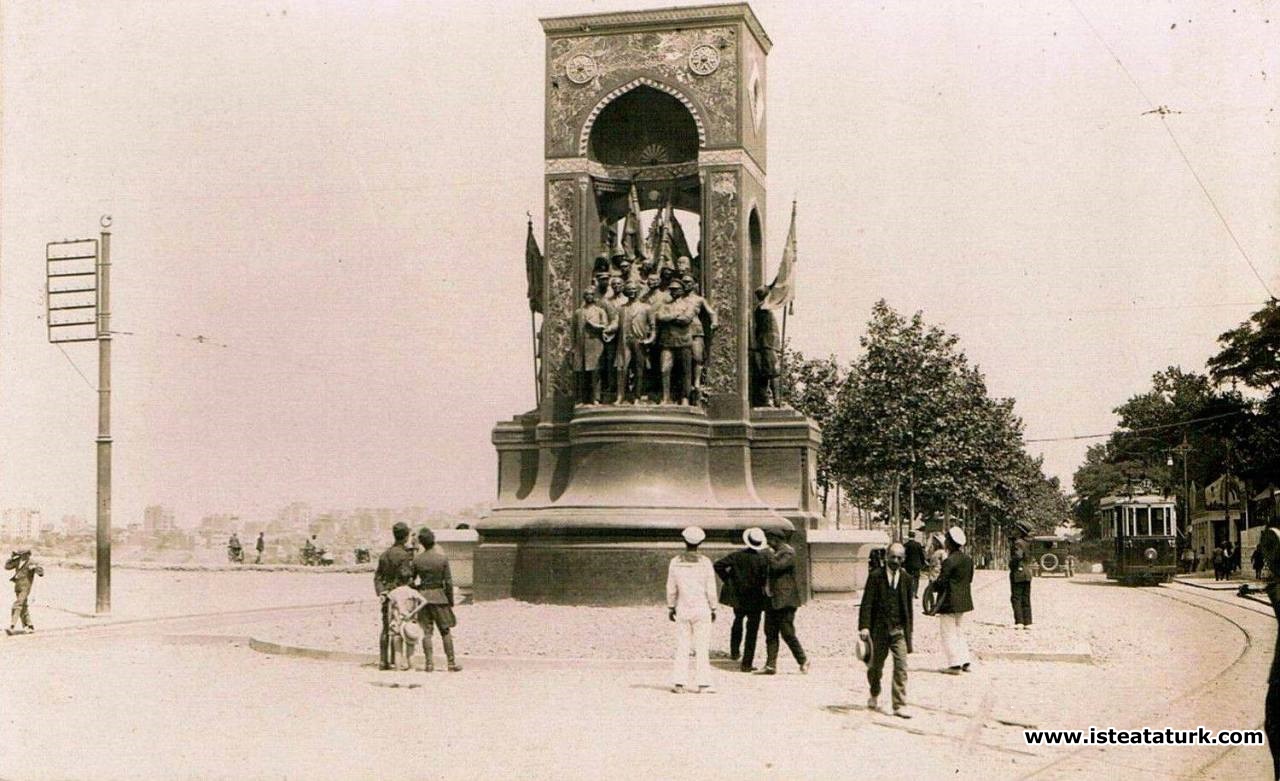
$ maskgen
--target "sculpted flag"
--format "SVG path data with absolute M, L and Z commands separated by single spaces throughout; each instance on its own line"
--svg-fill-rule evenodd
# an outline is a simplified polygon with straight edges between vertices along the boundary
M 532 221 L 529 220 L 526 244 L 526 261 L 527 291 L 528 301 L 531 312 L 542 313 L 542 274 L 544 261 L 534 235 Z
M 789 232 L 782 260 L 775 278 L 769 287 L 769 293 L 762 305 L 765 309 L 781 309 L 793 304 L 795 293 L 796 235 L 796 208 L 793 200 L 793 205 Z
M 677 258 L 681 256 L 689 257 L 692 261 L 693 257 L 681 226 L 673 211 L 669 212 L 668 231 L 670 235 L 672 255 Z

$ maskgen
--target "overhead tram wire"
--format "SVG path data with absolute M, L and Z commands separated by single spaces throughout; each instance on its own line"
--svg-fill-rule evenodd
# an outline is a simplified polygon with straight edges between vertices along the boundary
M 1025 444 L 1085 440 L 1103 438 L 1108 438 L 1116 434 L 1135 434 L 1170 429 L 1244 414 L 1244 411 L 1234 411 L 1205 417 L 1185 420 L 1172 423 L 1130 429 L 1118 430 L 1101 434 L 1092 434 L 1058 437 L 1053 437 L 1030 439 L 1024 439 Z
M 1276 297 L 1231 227 L 1229 223 L 1196 170 L 1167 122 L 1166 115 L 1149 97 L 1120 58 L 1074 0 L 1067 0 L 1115 62 L 1138 93 L 1148 105 L 1150 110 L 1143 113 L 1151 113 L 1156 115 L 1180 156 L 1240 254 L 1270 299 L 1274 301 Z
M 64 349 L 62 344 L 55 343 L 59 350 L 70 364 L 75 371 L 85 383 L 90 390 L 96 392 L 97 388 L 93 385 L 70 356 Z

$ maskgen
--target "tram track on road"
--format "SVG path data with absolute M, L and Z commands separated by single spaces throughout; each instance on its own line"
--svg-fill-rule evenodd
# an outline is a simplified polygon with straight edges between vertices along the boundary
M 1145 588 L 1135 593 L 1179 603 L 1205 612 L 1235 628 L 1244 640 L 1239 654 L 1213 676 L 1164 703 L 1158 710 L 1127 719 L 1132 725 L 1186 728 L 1175 721 L 1180 709 L 1184 711 L 1197 701 L 1220 695 L 1223 684 L 1240 685 L 1246 692 L 1257 691 L 1256 685 L 1249 686 L 1253 671 L 1246 669 L 1257 665 L 1258 655 L 1264 652 L 1258 619 L 1246 618 L 1242 614 L 1252 614 L 1267 619 L 1268 624 L 1274 625 L 1274 613 L 1250 600 L 1239 599 L 1233 591 L 1224 593 L 1224 599 L 1176 582 L 1154 588 Z M 1082 746 L 1025 775 L 1024 779 L 1078 776 L 1090 766 L 1101 766 L 1112 770 L 1146 774 L 1150 777 L 1201 779 L 1225 759 L 1244 748 L 1257 751 L 1259 747 L 1232 746 L 1223 748 L 1208 746 L 1196 747 L 1206 753 L 1195 760 L 1192 771 L 1181 772 L 1165 767 L 1141 766 L 1117 761 L 1101 756 L 1105 749 L 1097 746 Z M 1234 729 L 1261 729 L 1261 722 L 1235 724 Z M 1169 750 L 1147 756 L 1156 758 L 1177 759 Z M 1240 703 L 1240 698 L 1220 697 L 1224 701 Z
M 87 639 L 113 639 L 152 635 L 206 634 L 220 626 L 233 626 L 370 603 L 370 599 L 358 599 L 314 604 L 257 608 L 114 620 L 96 624 L 90 623 L 42 630 L 37 633 L 4 637 L 0 642 L 0 652 L 36 647 L 71 640 L 78 642 Z

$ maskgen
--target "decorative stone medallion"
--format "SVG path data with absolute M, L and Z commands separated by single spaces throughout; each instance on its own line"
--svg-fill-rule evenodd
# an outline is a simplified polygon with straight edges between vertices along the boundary
M 714 72 L 720 65 L 720 53 L 715 47 L 708 44 L 700 44 L 692 49 L 688 58 L 689 67 L 692 72 L 700 76 L 707 76 Z
M 581 85 L 592 81 L 598 74 L 598 67 L 595 61 L 591 56 L 584 54 L 578 54 L 569 59 L 565 67 L 566 75 L 572 83 Z

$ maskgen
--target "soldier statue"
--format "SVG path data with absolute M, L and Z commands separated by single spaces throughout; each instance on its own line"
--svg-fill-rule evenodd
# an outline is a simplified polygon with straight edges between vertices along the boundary
M 753 404 L 757 406 L 781 406 L 780 380 L 780 361 L 782 345 L 774 313 L 763 306 L 769 291 L 768 287 L 762 286 L 755 291 L 757 303 L 754 309 L 750 343 L 751 351 L 752 386 Z
M 679 360 L 681 384 L 678 398 L 680 404 L 687 405 L 691 375 L 691 324 L 697 318 L 692 303 L 686 298 L 683 283 L 674 279 L 666 290 L 668 300 L 656 308 L 655 317 L 658 324 L 659 336 L 662 397 L 661 404 L 671 404 L 672 371 L 675 363 Z
M 602 360 L 606 343 L 612 341 L 616 321 L 598 301 L 596 291 L 588 290 L 583 293 L 583 306 L 573 312 L 573 369 L 583 377 L 583 386 L 588 404 L 599 404 L 601 391 Z
M 714 332 L 718 325 L 718 317 L 714 308 L 700 293 L 700 288 L 692 276 L 686 275 L 681 280 L 685 289 L 689 291 L 685 297 L 691 304 L 695 316 L 690 325 L 691 347 L 691 377 L 689 395 L 700 403 L 702 399 L 702 375 L 706 357 L 706 337 Z
M 648 363 L 648 353 L 657 336 L 657 328 L 653 308 L 638 298 L 639 286 L 634 282 L 628 282 L 624 288 L 626 302 L 619 311 L 616 357 L 616 404 L 624 404 L 629 370 L 634 376 L 633 403 L 638 403 L 647 395 L 646 370 Z

